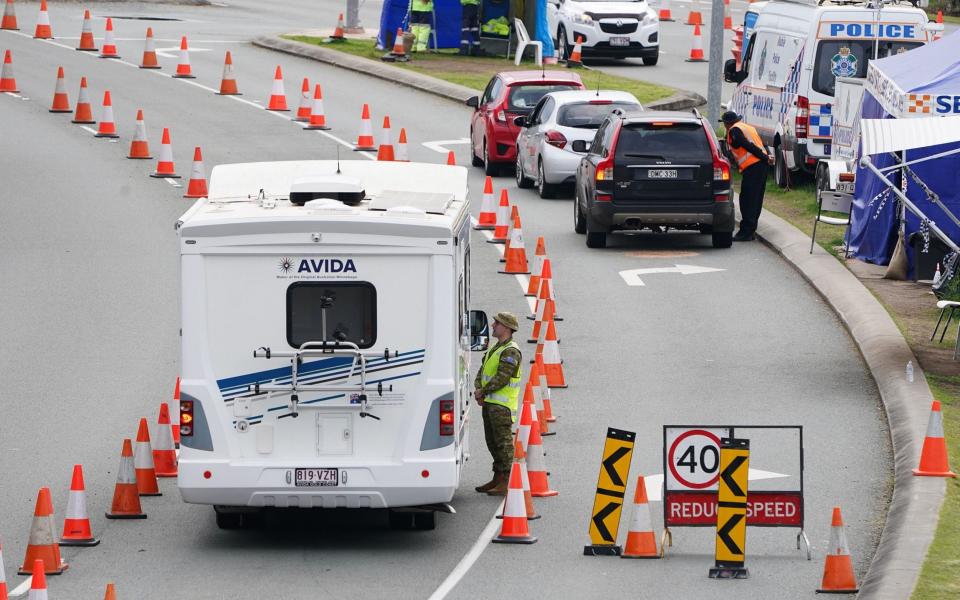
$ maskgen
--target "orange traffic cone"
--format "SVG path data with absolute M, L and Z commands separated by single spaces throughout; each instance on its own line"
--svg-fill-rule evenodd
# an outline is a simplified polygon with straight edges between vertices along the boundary
M 37 39 L 53 39 L 52 29 L 50 23 L 49 14 L 47 8 L 46 0 L 41 0 L 39 14 L 35 29 L 34 38 Z
M 142 512 L 137 486 L 137 479 L 134 466 L 132 444 L 130 438 L 124 438 L 123 443 L 121 457 L 113 499 L 110 511 L 105 516 L 109 519 L 144 519 L 148 516 Z
M 486 176 L 483 193 L 480 212 L 477 223 L 474 227 L 475 230 L 495 230 L 497 218 L 493 190 L 492 177 Z
M 5 576 L 5 572 L 3 566 L 2 545 L 0 545 L 0 600 L 8 600 L 8 593 L 6 580 Z
M 529 442 L 531 429 L 535 428 L 539 430 L 539 424 L 533 399 L 525 396 L 521 405 L 519 423 L 517 427 L 517 436 L 521 444 L 524 454 L 526 454 Z
M 545 367 L 543 363 L 543 356 L 542 353 L 536 356 L 534 363 L 538 373 L 537 383 L 537 387 L 541 401 L 543 405 L 543 418 L 548 423 L 558 421 L 552 410 L 552 401 L 550 389 L 546 382 L 545 371 Z
M 553 320 L 558 322 L 563 321 L 563 318 L 559 316 L 558 312 L 555 289 L 553 282 L 552 271 L 552 262 L 548 259 L 545 258 L 541 276 L 541 282 L 546 282 L 549 299 L 553 301 Z M 527 319 L 535 319 L 535 312 L 534 315 L 528 315 Z
M 942 9 L 938 9 L 936 17 L 936 23 L 942 26 L 943 24 L 943 14 Z M 935 32 L 933 38 L 934 42 L 942 38 L 942 32 Z
M 116 129 L 110 92 L 109 90 L 105 90 L 103 99 L 102 114 L 95 137 L 102 138 L 119 138 Z
M 313 99 L 310 93 L 310 85 L 308 77 L 304 77 L 302 83 L 300 95 L 300 100 L 296 115 L 292 120 L 296 122 L 309 122 L 311 114 Z
M 699 6 L 698 4 L 693 4 L 690 9 L 686 23 L 688 25 L 703 25 L 702 13 L 698 10 Z
M 538 344 L 535 354 L 541 354 L 543 350 L 543 346 L 545 342 L 546 322 L 554 318 L 554 306 L 552 301 L 549 297 L 548 283 L 541 278 L 540 281 L 540 288 L 534 310 L 535 311 L 534 326 L 530 337 L 526 342 Z M 536 362 L 531 359 L 531 363 Z
M 500 534 L 492 539 L 492 543 L 508 543 L 531 544 L 536 542 L 537 538 L 530 535 L 528 525 L 527 513 L 524 496 L 521 470 L 519 460 L 515 457 L 511 470 L 507 495 L 504 504 Z
M 134 452 L 134 466 L 137 488 L 139 496 L 161 496 L 162 494 L 159 489 L 153 458 L 153 454 L 147 421 L 145 418 L 140 418 Z
M 642 558 L 653 559 L 660 558 L 653 529 L 647 494 L 643 475 L 638 475 L 637 484 L 634 499 L 633 513 L 621 558 L 629 558 L 638 559 Z
M 160 69 L 161 67 L 158 62 L 155 46 L 154 37 L 152 27 L 148 27 L 146 31 L 144 49 L 141 62 L 139 67 L 143 69 Z
M 398 26 L 394 42 L 390 55 L 395 59 L 401 59 L 408 58 L 404 50 L 403 35 L 403 31 L 401 27 Z
M 505 252 L 505 268 L 498 272 L 505 274 L 530 274 L 522 232 L 522 226 L 519 214 L 517 214 L 511 233 L 509 245 Z
M 545 238 L 542 236 L 538 236 L 535 254 L 533 260 L 533 266 L 531 271 L 531 275 L 525 295 L 529 297 L 535 297 L 539 291 L 540 283 L 540 279 L 542 274 L 543 262 L 546 257 L 545 246 Z
M 107 583 L 104 598 L 104 600 L 116 600 L 116 596 L 115 585 L 114 583 Z
M 532 497 L 526 463 L 526 455 L 522 445 L 519 439 L 519 430 L 514 436 L 514 457 L 520 463 L 522 486 L 523 484 L 524 501 L 526 512 L 526 517 L 528 521 L 542 518 L 536 512 Z M 498 516 L 502 519 L 502 514 Z
M 685 61 L 688 62 L 708 62 L 706 61 L 702 45 L 702 38 L 700 26 L 698 23 L 694 29 L 692 45 L 689 56 Z
M 181 178 L 175 172 L 170 134 L 168 128 L 164 128 L 162 133 L 161 146 L 156 171 L 149 176 L 156 178 Z
M 234 73 L 234 70 L 231 53 L 228 49 L 225 54 L 225 59 L 223 71 L 220 88 L 218 95 L 240 95 Z
M 552 279 L 552 264 L 550 258 L 545 258 L 541 269 L 540 286 L 533 314 L 527 317 L 535 321 L 546 321 L 544 301 L 549 299 L 551 304 L 551 318 L 555 321 L 560 321 L 556 313 L 556 304 Z M 533 339 L 539 339 L 538 330 L 535 324 Z
M 550 488 L 544 454 L 542 446 L 542 439 L 540 431 L 540 427 L 531 427 L 529 435 L 529 439 L 526 450 L 528 475 L 530 480 L 531 492 L 532 496 L 537 497 L 550 497 L 558 495 L 557 491 Z
M 723 26 L 724 30 L 732 30 L 732 19 L 730 11 L 730 0 L 724 0 L 724 15 Z
M 45 569 L 44 560 L 38 559 L 32 563 L 32 571 L 29 573 L 23 572 L 22 574 L 31 574 L 31 584 L 28 596 L 28 600 L 48 600 L 48 596 Z
M 543 379 L 540 370 L 542 366 L 542 362 L 535 361 L 528 378 L 528 387 L 536 413 L 539 426 L 540 436 L 547 436 L 556 435 L 556 431 L 551 431 L 549 423 L 546 419 L 546 414 L 542 389 L 550 389 L 540 385 Z
M 136 117 L 135 133 L 131 143 L 127 159 L 151 159 L 145 125 L 142 109 L 138 109 Z
M 171 424 L 168 404 L 164 402 L 160 406 L 157 428 L 156 442 L 152 451 L 156 477 L 176 477 L 178 473 L 178 459 L 175 448 L 176 444 L 174 432 L 179 433 L 178 428 L 174 429 Z
M 401 128 L 398 139 L 395 155 L 395 162 L 409 162 L 407 145 L 407 137 L 405 128 Z
M 5 30 L 19 30 L 15 11 L 14 0 L 6 0 L 5 8 L 2 19 L 0 22 L 0 29 Z
M 95 546 L 101 541 L 93 536 L 86 504 L 86 496 L 82 466 L 77 464 L 74 466 L 62 534 L 59 544 L 63 546 Z
M 176 380 L 174 392 L 172 400 L 172 404 L 176 421 L 171 421 L 168 414 L 168 420 L 171 424 L 171 428 L 175 447 L 179 448 L 181 439 L 180 436 L 180 425 L 179 421 L 180 417 L 180 390 L 181 380 L 179 375 Z M 165 407 L 161 406 L 161 417 Z
M 43 487 L 39 491 L 36 503 L 34 516 L 31 526 L 29 540 L 23 563 L 17 573 L 23 575 L 30 574 L 36 561 L 42 562 L 40 571 L 49 574 L 61 574 L 68 566 L 61 557 L 58 543 L 56 541 L 54 511 L 49 488 Z
M 116 46 L 113 28 L 112 18 L 108 17 L 106 23 L 105 34 L 103 44 L 100 51 L 99 58 L 120 58 Z
M 281 67 L 278 65 L 275 70 L 275 75 L 270 96 L 266 110 L 281 112 L 285 112 L 289 111 L 287 105 L 283 79 Z
M 508 231 L 510 222 L 509 218 L 511 213 L 510 208 L 508 191 L 505 188 L 501 190 L 500 200 L 496 216 L 496 222 L 492 239 L 486 240 L 490 243 L 505 243 L 508 238 Z
M 12 54 L 9 49 L 5 51 L 3 66 L 0 72 L 0 92 L 10 92 L 15 93 L 19 92 L 13 71 L 12 62 Z
M 670 0 L 661 0 L 660 5 L 658 16 L 660 21 L 674 21 L 671 12 L 670 4 Z
M 569 68 L 582 67 L 582 36 L 577 36 L 573 51 L 571 53 L 566 62 L 566 66 Z
M 179 54 L 179 58 L 176 71 L 171 77 L 178 78 L 195 78 L 192 72 L 189 55 L 187 36 L 182 36 Z
M 58 69 L 54 95 L 49 113 L 68 113 L 72 112 L 69 102 L 68 96 L 65 88 L 64 77 L 64 70 L 61 65 Z
M 547 325 L 546 335 L 543 353 L 542 352 L 544 372 L 546 376 L 548 388 L 564 388 L 568 387 L 565 381 L 564 373 L 558 345 L 554 322 L 551 318 Z
M 341 41 L 345 40 L 344 31 L 344 20 L 343 13 L 340 13 L 338 19 L 336 27 L 334 32 L 329 39 L 335 41 Z
M 395 157 L 393 144 L 392 142 L 389 116 L 384 116 L 381 141 L 380 145 L 378 149 L 377 158 L 378 161 L 394 161 Z
M 368 104 L 363 103 L 362 110 L 360 130 L 354 150 L 359 151 L 377 151 L 373 137 L 370 113 Z
M 309 121 L 303 130 L 330 130 L 326 123 L 321 87 L 318 82 L 315 86 L 313 102 Z
M 85 10 L 84 13 L 82 28 L 79 45 L 75 50 L 82 51 L 97 51 L 98 49 L 95 44 L 92 28 L 91 18 L 89 10 Z
M 452 150 L 448 152 L 446 164 L 449 166 L 455 166 L 456 164 L 455 154 Z
M 192 168 L 187 190 L 183 197 L 186 198 L 202 198 L 208 195 L 207 183 L 202 158 L 201 149 L 198 145 L 195 150 Z
M 854 593 L 859 592 L 855 577 L 841 513 L 840 507 L 836 505 L 833 509 L 831 528 L 830 545 L 826 556 L 823 575 L 820 589 L 816 590 L 819 593 Z
M 504 253 L 499 257 L 499 262 L 504 263 L 506 262 L 506 255 L 510 247 L 510 243 L 514 227 L 519 217 L 519 209 L 517 204 L 511 205 L 511 210 L 509 220 L 509 224 L 506 237 L 506 241 L 504 243 Z
M 92 124 L 96 122 L 93 118 L 92 113 L 92 108 L 89 96 L 86 77 L 82 77 L 81 79 L 77 102 L 72 123 L 81 124 Z
M 913 470 L 913 474 L 917 476 L 956 477 L 955 473 L 950 470 L 942 420 L 941 406 L 939 401 L 933 400 L 926 435 L 923 443 L 919 467 Z

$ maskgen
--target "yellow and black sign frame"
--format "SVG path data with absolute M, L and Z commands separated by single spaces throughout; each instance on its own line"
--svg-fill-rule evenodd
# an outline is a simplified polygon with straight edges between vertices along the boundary
M 591 543 L 584 547 L 584 556 L 620 556 L 623 548 L 616 544 L 624 499 L 629 479 L 629 472 L 637 433 L 608 427 L 602 455 L 597 487 L 588 530 Z
M 750 454 L 750 443 L 748 439 L 722 438 L 720 448 L 718 493 L 715 559 L 715 566 L 709 570 L 709 577 L 720 579 L 746 579 L 750 574 L 745 566 L 749 458 Z

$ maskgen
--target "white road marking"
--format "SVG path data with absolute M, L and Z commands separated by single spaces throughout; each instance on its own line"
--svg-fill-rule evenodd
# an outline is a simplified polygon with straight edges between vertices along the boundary
M 439 153 L 446 154 L 451 150 L 443 146 L 450 145 L 462 145 L 471 143 L 469 138 L 460 138 L 462 139 L 433 141 L 427 142 L 422 142 L 422 146 Z
M 249 42 L 241 40 L 189 40 L 190 44 L 196 43 L 199 44 L 245 44 Z M 182 39 L 164 38 L 154 38 L 155 43 L 174 43 L 179 44 Z M 115 41 L 130 42 L 143 42 L 145 38 L 115 38 Z M 68 40 L 79 40 L 79 37 L 57 36 L 57 39 Z M 96 37 L 93 39 L 102 41 L 102 37 Z M 174 48 L 179 51 L 179 45 Z M 28 35 L 27 37 L 33 37 Z M 192 46 L 190 49 L 193 50 Z
M 167 177 L 169 178 L 164 178 L 165 181 L 172 186 L 176 188 L 181 188 L 182 186 L 177 180 Z
M 80 125 L 81 128 L 87 131 L 92 134 L 96 135 L 97 131 L 97 130 L 85 125 Z
M 435 591 L 431 595 L 428 600 L 443 600 L 455 587 L 481 555 L 494 536 L 500 521 L 497 517 L 503 510 L 503 501 L 497 511 L 488 523 L 472 547 Z
M 22 596 L 28 592 L 31 586 L 32 579 L 33 578 L 29 577 L 18 586 L 9 593 L 10 597 L 14 598 Z
M 644 477 L 649 502 L 662 501 L 662 487 L 664 477 L 662 473 L 658 473 Z M 789 477 L 791 475 L 750 468 L 748 471 L 748 481 L 757 481 L 769 479 Z
M 648 274 L 667 273 L 679 273 L 685 275 L 724 271 L 725 269 L 706 267 L 702 267 L 691 265 L 678 265 L 671 267 L 661 267 L 636 269 L 620 271 L 619 274 L 624 280 L 628 286 L 646 286 L 639 276 Z
M 170 47 L 156 48 L 156 55 L 166 58 L 178 58 L 179 56 L 180 46 Z M 192 41 L 189 46 L 189 53 L 211 51 L 212 49 L 192 46 Z

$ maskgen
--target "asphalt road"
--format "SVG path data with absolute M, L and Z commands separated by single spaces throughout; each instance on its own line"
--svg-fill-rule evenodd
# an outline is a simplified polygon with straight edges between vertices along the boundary
M 95 15 L 161 15 L 183 21 L 117 20 L 118 48 L 126 61 L 138 61 L 144 26 L 153 26 L 160 47 L 174 47 L 181 34 L 190 35 L 195 81 L 179 81 L 72 50 L 80 17 L 76 5 L 50 5 L 58 45 L 0 32 L 0 49 L 12 49 L 21 96 L 0 95 L 0 183 L 0 274 L 3 278 L 0 357 L 3 400 L 0 404 L 0 535 L 11 589 L 23 579 L 12 575 L 24 553 L 37 488 L 50 485 L 59 519 L 64 511 L 71 465 L 84 463 L 93 528 L 104 540 L 97 548 L 63 550 L 72 569 L 49 582 L 52 598 L 100 598 L 105 581 L 116 580 L 123 597 L 258 598 L 427 597 L 439 587 L 486 528 L 499 502 L 471 491 L 490 474 L 478 421 L 471 434 L 474 445 L 452 516 L 443 515 L 433 532 L 393 532 L 379 513 L 271 514 L 266 529 L 250 532 L 220 532 L 209 508 L 182 504 L 171 480 L 162 481 L 164 497 L 145 499 L 146 522 L 107 521 L 101 516 L 111 497 L 121 437 L 133 435 L 139 415 L 154 417 L 158 402 L 169 399 L 178 369 L 178 258 L 173 222 L 189 205 L 178 188 L 148 177 L 154 162 L 124 160 L 136 109 L 143 107 L 154 154 L 162 126 L 171 126 L 177 171 L 187 175 L 194 145 L 202 146 L 207 166 L 229 162 L 336 157 L 339 143 L 255 107 L 268 98 L 274 66 L 283 64 L 290 104 L 304 75 L 321 82 L 332 135 L 349 141 L 356 134 L 361 102 L 370 101 L 375 123 L 388 111 L 395 128 L 407 127 L 413 160 L 440 162 L 446 157 L 422 143 L 466 137 L 469 109 L 415 91 L 250 46 L 242 41 L 263 32 L 335 18 L 336 5 L 295 2 L 284 16 L 251 0 L 223 7 L 94 5 Z M 545 235 L 556 278 L 564 365 L 570 388 L 553 394 L 559 434 L 545 442 L 556 497 L 537 503 L 543 518 L 530 524 L 541 541 L 533 546 L 483 546 L 484 551 L 448 597 L 461 598 L 517 593 L 589 598 L 616 595 L 691 598 L 813 597 L 829 532 L 830 506 L 842 504 L 857 573 L 864 574 L 882 526 L 891 478 L 891 454 L 875 388 L 842 325 L 807 284 L 773 253 L 757 243 L 714 251 L 705 237 L 685 234 L 615 238 L 607 250 L 589 250 L 573 231 L 570 199 L 543 200 L 498 177 L 521 208 L 528 245 Z M 810 563 L 793 546 L 795 530 L 749 529 L 750 580 L 732 583 L 707 580 L 714 540 L 706 529 L 678 529 L 665 561 L 630 561 L 582 557 L 603 435 L 608 425 L 638 432 L 632 474 L 660 474 L 662 424 L 788 424 L 805 426 L 807 530 L 815 550 Z M 111 89 L 121 142 L 97 140 L 66 116 L 47 113 L 57 65 L 65 67 L 72 103 L 81 74 L 88 77 L 97 116 L 102 90 Z M 496 274 L 498 252 L 477 234 L 473 254 L 474 308 L 527 312 L 515 279 Z M 788 444 L 773 442 L 754 452 L 752 466 L 797 478 L 797 466 Z M 645 287 L 626 287 L 618 271 L 680 263 L 724 269 L 699 275 L 650 274 Z M 224 49 L 233 51 L 241 100 L 214 96 L 207 88 L 218 87 Z M 19 5 L 22 26 L 32 27 L 31 5 Z M 467 145 L 454 145 L 459 164 L 469 164 Z M 474 168 L 470 183 L 478 198 L 483 176 Z M 163 72 L 169 74 L 177 60 L 162 57 Z M 359 158 L 340 145 L 343 158 Z

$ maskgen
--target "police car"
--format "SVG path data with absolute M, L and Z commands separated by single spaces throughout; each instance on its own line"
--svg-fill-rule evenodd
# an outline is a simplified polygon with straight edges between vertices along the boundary
M 723 73 L 726 81 L 738 84 L 729 106 L 757 129 L 766 144 L 773 148 L 776 158 L 775 177 L 778 185 L 786 188 L 792 175 L 800 172 L 812 174 L 821 158 L 830 157 L 832 138 L 832 112 L 837 78 L 862 78 L 866 76 L 868 63 L 875 56 L 882 57 L 906 51 L 933 40 L 936 24 L 930 22 L 924 10 L 911 4 L 885 4 L 879 9 L 873 5 L 848 1 L 779 0 L 752 7 L 756 12 L 739 70 L 734 60 L 727 61 Z

